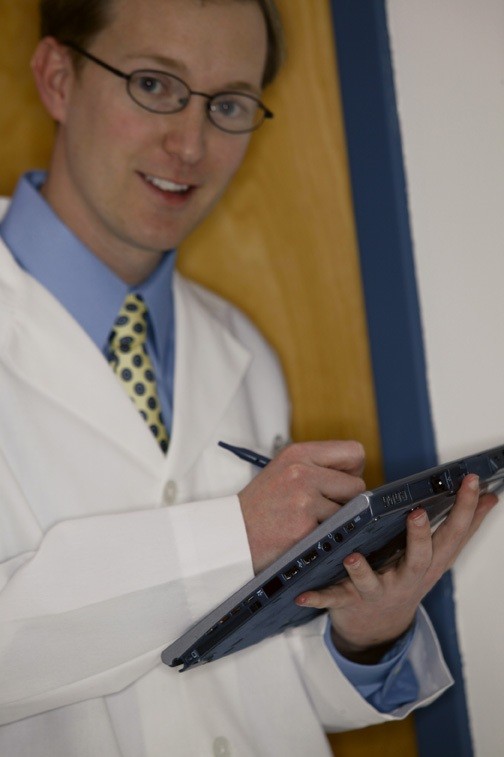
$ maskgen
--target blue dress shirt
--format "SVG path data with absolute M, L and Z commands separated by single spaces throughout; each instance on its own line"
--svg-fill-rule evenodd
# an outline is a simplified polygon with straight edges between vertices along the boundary
M 6 215 L 0 225 L 0 234 L 10 249 L 19 265 L 43 285 L 70 313 L 82 327 L 106 357 L 110 331 L 127 293 L 131 291 L 141 294 L 149 311 L 148 350 L 155 369 L 159 396 L 167 429 L 171 428 L 173 409 L 172 405 L 175 352 L 175 320 L 172 285 L 176 254 L 174 250 L 167 251 L 158 267 L 148 280 L 136 287 L 131 288 L 121 280 L 82 243 L 61 221 L 46 202 L 39 191 L 45 180 L 46 173 L 34 171 L 21 178 Z M 418 688 L 416 677 L 406 657 L 415 629 L 407 633 L 377 665 L 359 665 L 344 658 L 332 644 L 329 621 L 324 640 L 337 664 L 348 679 L 371 704 L 383 712 L 388 712 L 417 698 Z

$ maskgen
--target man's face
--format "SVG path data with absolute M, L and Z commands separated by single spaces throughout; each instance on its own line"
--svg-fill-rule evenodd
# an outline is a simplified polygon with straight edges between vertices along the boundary
M 80 72 L 69 76 L 68 95 L 58 134 L 50 175 L 44 194 L 63 220 L 91 249 L 125 280 L 139 280 L 153 270 L 163 250 L 178 245 L 212 209 L 241 163 L 251 135 L 228 134 L 215 127 L 205 115 L 206 99 L 194 95 L 185 110 L 175 114 L 154 114 L 142 109 L 129 98 L 124 81 L 86 59 Z M 115 0 L 112 23 L 93 40 L 87 50 L 127 74 L 136 69 L 158 69 L 181 77 L 191 89 L 211 94 L 228 90 L 239 90 L 259 95 L 266 52 L 266 30 L 261 11 L 255 2 L 180 0 Z

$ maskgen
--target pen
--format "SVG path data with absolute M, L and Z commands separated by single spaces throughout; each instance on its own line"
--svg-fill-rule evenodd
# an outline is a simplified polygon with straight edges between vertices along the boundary
M 258 467 L 264 468 L 270 461 L 270 458 L 262 455 L 246 448 L 231 445 L 219 440 L 218 445 L 230 451 L 241 459 L 246 461 Z

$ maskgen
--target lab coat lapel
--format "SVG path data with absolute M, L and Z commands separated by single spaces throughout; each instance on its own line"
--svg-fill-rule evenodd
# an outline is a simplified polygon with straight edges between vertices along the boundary
M 157 473 L 165 458 L 150 431 L 124 391 L 102 355 L 84 331 L 52 295 L 29 275 L 18 267 L 7 248 L 0 241 L 0 306 L 2 313 L 0 328 L 0 344 L 2 348 L 2 357 L 19 380 L 25 382 L 35 389 L 34 400 L 54 403 L 92 427 L 126 452 L 133 463 Z
M 17 265 L 8 249 L 0 240 L 0 306 L 2 310 L 0 341 L 4 360 L 16 376 L 36 389 L 34 397 L 56 404 L 105 437 L 127 454 L 132 463 L 158 475 L 161 469 L 182 475 L 189 470 L 208 442 L 241 384 L 251 356 L 206 304 L 204 294 L 176 273 L 174 281 L 176 324 L 176 363 L 173 428 L 168 455 L 163 455 L 154 438 L 100 352 L 79 325 L 50 293 Z
M 203 301 L 206 297 L 199 289 L 176 274 L 174 281 L 176 324 L 176 365 L 172 437 L 168 454 L 171 468 L 182 475 L 188 470 L 211 439 L 244 378 L 250 359 L 249 353 Z

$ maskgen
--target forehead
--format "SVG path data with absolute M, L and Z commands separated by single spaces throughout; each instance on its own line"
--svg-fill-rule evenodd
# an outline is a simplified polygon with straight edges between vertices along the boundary
M 267 51 L 267 35 L 265 21 L 258 3 L 253 0 L 112 0 L 110 22 L 93 41 L 93 49 L 109 56 L 113 54 L 116 61 L 145 63 L 165 60 L 192 75 L 205 78 L 220 77 L 249 81 L 251 85 L 260 87 Z

